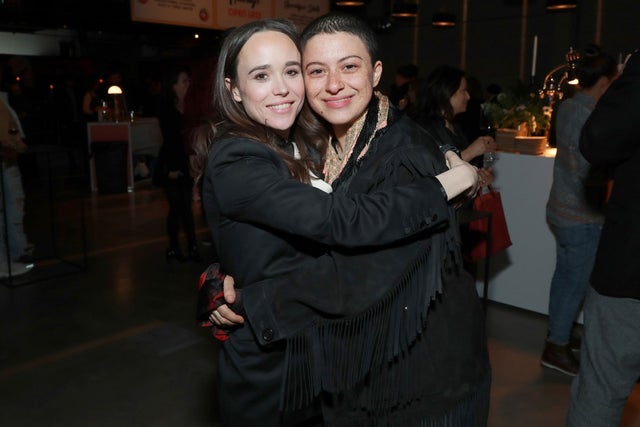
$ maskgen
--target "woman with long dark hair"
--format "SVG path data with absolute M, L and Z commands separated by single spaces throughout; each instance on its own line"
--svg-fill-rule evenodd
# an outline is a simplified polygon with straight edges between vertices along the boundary
M 480 136 L 473 141 L 468 141 L 462 128 L 453 120 L 456 116 L 466 111 L 470 96 L 467 90 L 467 79 L 463 70 L 451 66 L 443 65 L 433 70 L 427 78 L 419 99 L 421 104 L 418 122 L 425 129 L 436 136 L 440 141 L 456 146 L 460 151 L 461 158 L 473 164 L 479 168 L 480 182 L 482 186 L 490 185 L 493 180 L 492 168 L 483 169 L 483 155 L 497 149 L 494 138 L 489 135 Z

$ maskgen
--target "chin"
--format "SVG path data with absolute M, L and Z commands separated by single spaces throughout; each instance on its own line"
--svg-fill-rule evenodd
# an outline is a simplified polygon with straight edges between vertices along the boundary
M 353 124 L 356 121 L 362 116 L 362 114 L 358 115 L 350 114 L 344 114 L 340 115 L 334 115 L 330 117 L 328 115 L 327 120 L 331 123 L 337 125 L 343 125 L 341 126 L 349 125 Z
M 269 127 L 275 131 L 280 133 L 283 132 L 288 132 L 293 125 L 293 121 L 284 123 L 280 121 L 276 121 L 278 122 L 273 122 L 270 124 L 268 124 Z

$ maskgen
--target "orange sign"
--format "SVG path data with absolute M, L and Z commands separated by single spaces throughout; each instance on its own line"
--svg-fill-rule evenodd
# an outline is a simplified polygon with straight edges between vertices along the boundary
M 212 0 L 131 0 L 131 16 L 133 21 L 139 21 L 162 24 L 204 28 L 214 28 L 213 17 L 213 4 Z
M 292 20 L 299 28 L 303 28 L 314 18 L 329 12 L 329 0 L 131 0 L 131 17 L 133 21 L 139 21 L 162 24 L 214 29 L 226 29 L 244 24 L 251 21 L 270 18 L 286 18 Z

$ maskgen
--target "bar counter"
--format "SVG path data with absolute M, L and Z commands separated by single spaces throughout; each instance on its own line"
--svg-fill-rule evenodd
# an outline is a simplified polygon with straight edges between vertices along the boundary
M 551 186 L 555 153 L 556 149 L 547 149 L 543 155 L 532 155 L 498 152 L 494 167 L 495 179 L 493 187 L 500 191 L 510 236 L 513 244 L 510 248 L 493 256 L 490 261 L 490 277 L 488 289 L 488 299 L 494 301 L 541 313 L 548 314 L 549 287 L 555 266 L 555 240 L 546 221 L 546 205 Z M 483 270 L 480 262 L 477 286 L 480 294 L 482 291 Z

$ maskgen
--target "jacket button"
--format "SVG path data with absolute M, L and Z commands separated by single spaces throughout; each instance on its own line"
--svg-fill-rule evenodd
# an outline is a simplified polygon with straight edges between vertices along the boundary
M 273 338 L 273 329 L 269 328 L 265 328 L 262 332 L 262 336 L 263 340 L 267 341 L 271 341 Z
M 438 219 L 438 214 L 433 214 L 431 218 L 432 222 L 436 222 Z

